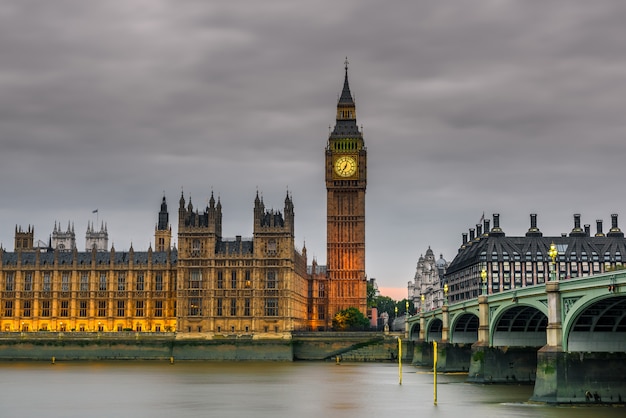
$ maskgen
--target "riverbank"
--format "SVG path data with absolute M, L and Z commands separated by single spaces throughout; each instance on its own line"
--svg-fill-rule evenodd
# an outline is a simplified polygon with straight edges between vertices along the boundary
M 345 333 L 273 333 L 249 335 L 201 333 L 151 333 L 121 332 L 117 333 L 63 332 L 35 332 L 31 333 L 0 333 L 0 361 L 29 360 L 41 361 L 54 359 L 58 361 L 91 360 L 202 360 L 225 361 L 239 360 L 260 361 L 328 360 L 368 362 L 397 361 L 398 336 L 390 334 L 365 332 Z M 403 360 L 410 361 L 411 350 L 404 341 Z

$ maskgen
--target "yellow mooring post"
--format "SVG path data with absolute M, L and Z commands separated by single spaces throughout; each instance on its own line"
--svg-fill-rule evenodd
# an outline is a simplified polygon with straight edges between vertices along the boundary
M 434 384 L 434 405 L 437 405 L 437 342 L 433 340 L 433 364 Z
M 402 342 L 400 337 L 398 337 L 398 357 L 399 377 L 399 383 L 401 386 L 402 382 Z

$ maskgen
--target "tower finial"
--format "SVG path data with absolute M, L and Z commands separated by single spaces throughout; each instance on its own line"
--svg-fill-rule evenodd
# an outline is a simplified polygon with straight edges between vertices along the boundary
M 344 62 L 346 73 L 347 73 L 349 63 L 347 55 L 346 58 Z

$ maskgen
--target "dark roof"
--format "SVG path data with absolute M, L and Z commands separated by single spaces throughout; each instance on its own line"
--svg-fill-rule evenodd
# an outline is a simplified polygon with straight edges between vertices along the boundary
M 621 261 L 626 254 L 626 241 L 623 237 L 595 236 L 568 236 L 550 237 L 534 236 L 512 237 L 487 235 L 473 240 L 462 246 L 458 253 L 447 269 L 447 276 L 475 264 L 484 261 L 502 260 L 511 261 L 549 261 L 547 254 L 552 242 L 556 245 L 559 252 L 558 261 Z
M 234 240 L 227 240 L 219 241 L 216 245 L 216 254 L 253 254 L 253 241 L 247 240 L 236 239 Z
M 77 265 L 87 265 L 91 264 L 93 255 L 95 258 L 96 265 L 105 265 L 110 263 L 111 259 L 111 252 L 96 252 L 95 255 L 90 251 L 84 252 L 69 252 L 58 252 L 57 256 L 59 265 L 72 265 L 75 256 Z M 35 265 L 37 254 L 35 251 L 21 252 L 21 265 Z M 40 265 L 53 265 L 55 258 L 55 252 L 39 252 L 39 259 Z M 14 252 L 4 252 L 2 255 L 2 263 L 5 265 L 17 265 L 18 257 L 18 253 Z M 152 252 L 152 264 L 167 264 L 168 252 Z M 129 264 L 130 252 L 116 252 L 114 255 L 114 264 Z M 133 262 L 136 264 L 148 264 L 148 252 L 133 252 Z M 177 250 L 170 251 L 170 259 L 173 266 L 177 261 Z

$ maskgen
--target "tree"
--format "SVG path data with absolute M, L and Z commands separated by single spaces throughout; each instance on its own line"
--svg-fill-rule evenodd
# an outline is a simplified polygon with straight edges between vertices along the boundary
M 379 296 L 375 298 L 375 305 L 378 311 L 378 317 L 385 311 L 389 316 L 391 319 L 394 315 L 394 307 L 396 302 L 388 296 Z
M 370 323 L 367 317 L 366 317 L 355 307 L 350 307 L 335 314 L 332 321 L 332 326 L 335 331 L 348 331 L 365 330 L 369 329 Z
M 376 289 L 372 284 L 368 282 L 367 285 L 367 306 L 370 307 L 377 306 L 376 303 Z

